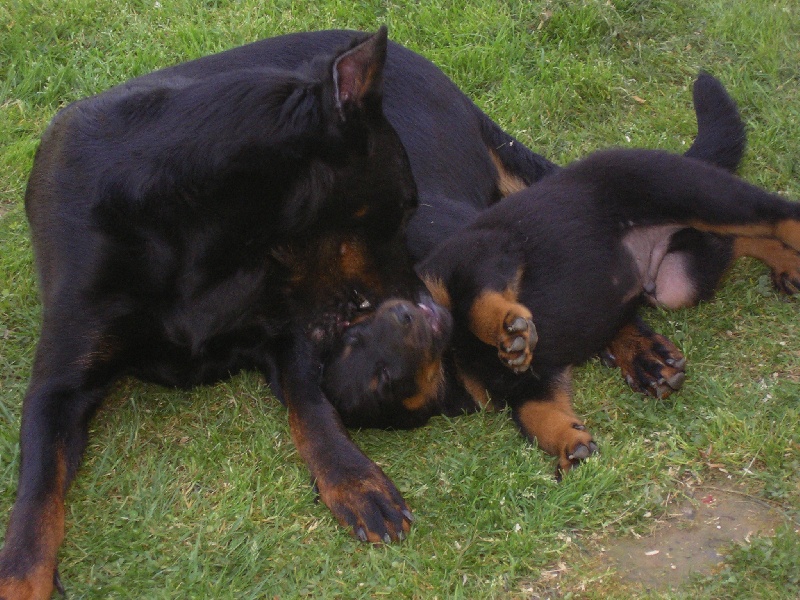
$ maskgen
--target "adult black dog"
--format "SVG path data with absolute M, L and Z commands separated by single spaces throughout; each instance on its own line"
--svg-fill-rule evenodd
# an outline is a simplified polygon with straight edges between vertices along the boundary
M 593 453 L 597 445 L 571 407 L 570 368 L 603 350 L 623 327 L 635 327 L 637 307 L 644 301 L 670 308 L 690 306 L 714 294 L 724 262 L 715 261 L 713 253 L 701 261 L 693 251 L 702 235 L 733 236 L 738 252 L 767 257 L 779 274 L 776 283 L 788 293 L 800 290 L 800 206 L 752 186 L 719 167 L 693 158 L 646 150 L 613 150 L 597 153 L 573 164 L 476 215 L 469 224 L 438 246 L 417 268 L 437 301 L 451 308 L 454 321 L 452 351 L 441 355 L 430 352 L 428 338 L 447 334 L 423 309 L 406 301 L 389 300 L 343 335 L 337 357 L 327 363 L 324 386 L 347 423 L 365 426 L 418 425 L 434 414 L 458 415 L 487 405 L 508 406 L 523 434 L 558 459 L 558 474 Z M 694 88 L 697 112 L 716 111 L 724 127 L 715 126 L 715 118 L 700 123 L 695 147 L 714 158 L 726 149 L 741 147 L 732 124 L 739 114 L 721 85 L 709 75 L 701 75 Z
M 44 307 L 42 330 L 30 384 L 23 406 L 19 485 L 0 557 L 0 598 L 47 598 L 58 581 L 55 561 L 64 533 L 64 496 L 86 446 L 88 423 L 112 384 L 123 374 L 182 388 L 212 382 L 245 368 L 260 371 L 272 380 L 287 405 L 293 438 L 317 483 L 321 497 L 342 524 L 367 541 L 401 538 L 410 525 L 411 513 L 393 484 L 350 440 L 318 383 L 326 348 L 361 310 L 388 297 L 429 299 L 409 260 L 402 231 L 418 200 L 411 170 L 400 140 L 382 112 L 382 85 L 387 42 L 384 28 L 375 35 L 342 36 L 340 51 L 313 51 L 308 62 L 287 68 L 284 62 L 293 45 L 272 44 L 246 61 L 239 52 L 199 60 L 135 79 L 98 96 L 72 104 L 58 114 L 44 134 L 25 195 Z

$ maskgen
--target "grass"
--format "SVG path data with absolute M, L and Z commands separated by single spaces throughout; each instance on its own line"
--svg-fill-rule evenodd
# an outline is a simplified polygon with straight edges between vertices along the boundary
M 253 374 L 186 394 L 124 381 L 95 420 L 86 462 L 68 497 L 67 538 L 61 552 L 61 574 L 71 598 L 383 598 L 530 598 L 547 571 L 565 564 L 561 587 L 542 596 L 594 597 L 794 598 L 800 594 L 797 567 L 800 508 L 800 330 L 797 302 L 772 293 L 763 266 L 747 261 L 736 267 L 716 300 L 692 310 L 648 315 L 658 330 L 679 342 L 689 358 L 689 379 L 681 393 L 662 403 L 633 394 L 615 373 L 593 362 L 577 371 L 576 404 L 602 446 L 600 454 L 556 485 L 551 458 L 522 443 L 506 414 L 482 414 L 457 420 L 435 419 L 428 427 L 412 432 L 354 432 L 357 443 L 389 473 L 415 511 L 417 522 L 407 542 L 375 549 L 354 542 L 314 500 L 305 469 L 290 440 L 285 412 Z M 373 29 L 386 22 L 392 37 L 431 58 L 503 126 L 540 152 L 560 163 L 608 145 L 638 145 L 682 151 L 695 133 L 689 86 L 698 69 L 707 69 L 725 81 L 747 120 L 750 142 L 742 173 L 748 180 L 795 198 L 800 197 L 800 77 L 800 6 L 793 0 L 594 0 L 378 1 L 214 1 L 12 0 L 0 6 L 0 512 L 7 514 L 15 491 L 20 406 L 31 365 L 40 316 L 22 202 L 25 182 L 40 133 L 62 105 L 156 68 L 263 37 L 296 30 L 338 27 Z M 645 533 L 665 514 L 680 480 L 709 478 L 720 470 L 787 514 L 788 526 L 733 553 L 719 572 L 676 591 L 647 591 L 628 586 L 611 573 L 591 569 L 584 558 L 613 537 Z

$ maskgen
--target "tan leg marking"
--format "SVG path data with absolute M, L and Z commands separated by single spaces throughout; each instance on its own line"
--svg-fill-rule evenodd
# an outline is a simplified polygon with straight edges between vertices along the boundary
M 491 400 L 487 389 L 480 380 L 459 370 L 459 378 L 463 386 L 473 399 L 476 405 L 483 410 L 494 410 L 494 406 Z
M 734 241 L 734 257 L 738 258 L 743 256 L 752 257 L 762 261 L 770 267 L 772 279 L 775 286 L 781 291 L 788 294 L 794 294 L 800 291 L 800 254 L 779 241 L 772 239 L 737 237 Z
M 636 391 L 663 399 L 682 387 L 685 380 L 686 358 L 671 340 L 651 330 L 644 324 L 629 323 L 622 327 L 603 353 L 604 361 L 610 366 L 618 367 L 629 386 Z
M 503 197 L 513 194 L 526 188 L 527 186 L 523 180 L 517 176 L 510 173 L 505 167 L 501 160 L 493 150 L 489 150 L 490 155 L 498 174 L 498 178 L 496 182 L 498 189 Z
M 800 221 L 788 219 L 777 223 L 753 223 L 738 225 L 716 225 L 698 221 L 689 222 L 690 226 L 698 230 L 739 237 L 762 238 L 776 238 L 795 250 L 800 251 Z
M 536 400 L 530 400 L 515 409 L 515 418 L 522 431 L 528 438 L 537 440 L 539 447 L 549 454 L 558 458 L 558 471 L 566 471 L 594 452 L 597 448 L 590 433 L 586 429 L 583 423 L 573 412 L 571 397 L 571 373 L 567 371 L 553 389 L 549 397 Z
M 57 451 L 57 479 L 54 486 L 54 490 L 47 499 L 42 507 L 36 527 L 38 534 L 38 544 L 37 561 L 23 579 L 12 579 L 0 580 L 0 597 L 4 600 L 48 600 L 54 589 L 54 578 L 57 566 L 57 555 L 65 534 L 65 517 L 64 496 L 66 485 L 66 461 L 62 451 Z M 6 531 L 6 539 L 8 540 L 10 532 Z

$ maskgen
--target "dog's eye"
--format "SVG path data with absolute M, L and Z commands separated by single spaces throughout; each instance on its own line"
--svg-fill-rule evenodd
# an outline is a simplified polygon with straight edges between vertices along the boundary
M 404 326 L 409 326 L 412 322 L 412 316 L 407 307 L 403 305 L 398 305 L 393 311 L 394 316 L 398 323 Z

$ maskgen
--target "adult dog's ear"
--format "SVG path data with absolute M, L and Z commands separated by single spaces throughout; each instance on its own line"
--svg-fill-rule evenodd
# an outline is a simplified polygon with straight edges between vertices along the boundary
M 387 44 L 387 28 L 383 25 L 377 32 L 348 50 L 340 54 L 334 61 L 332 66 L 336 109 L 342 120 L 347 121 L 348 117 L 367 108 L 380 109 L 383 87 L 383 72 L 386 58 Z

